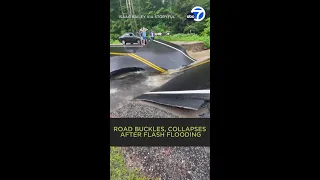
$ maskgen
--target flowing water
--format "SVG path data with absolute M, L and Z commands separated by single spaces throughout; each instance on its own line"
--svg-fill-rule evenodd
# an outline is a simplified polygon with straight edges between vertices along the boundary
M 133 98 L 150 91 L 155 88 L 159 87 L 174 77 L 176 75 L 161 75 L 157 73 L 152 73 L 144 71 L 138 71 L 134 72 L 130 72 L 122 74 L 118 76 L 112 77 L 110 80 L 110 113 L 121 107 L 129 103 Z

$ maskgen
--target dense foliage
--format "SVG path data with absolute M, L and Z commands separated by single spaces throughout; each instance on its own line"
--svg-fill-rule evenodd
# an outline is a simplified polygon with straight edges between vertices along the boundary
M 148 178 L 142 177 L 137 169 L 129 169 L 126 167 L 125 160 L 123 156 L 120 151 L 120 148 L 118 147 L 110 147 L 110 179 L 115 180 L 148 180 Z
M 167 32 L 171 34 L 185 33 L 183 34 L 191 33 L 203 36 L 209 36 L 210 30 L 210 0 L 200 0 L 196 1 L 192 0 L 110 0 L 110 39 L 115 40 L 121 35 L 126 32 L 138 32 L 140 28 L 144 26 L 150 30 L 151 29 L 157 33 L 160 32 L 162 33 Z M 193 22 L 187 21 L 186 16 L 191 10 L 194 6 L 199 6 L 203 7 L 206 11 L 206 19 L 200 22 Z M 125 16 L 132 15 L 139 16 L 144 15 L 144 18 L 120 18 L 121 14 Z M 157 15 L 161 15 L 167 18 L 146 18 L 147 15 L 155 17 Z
M 204 42 L 204 47 L 207 49 L 211 48 L 210 47 L 210 36 L 204 35 L 201 36 L 196 34 L 173 34 L 175 35 L 165 36 L 157 36 L 156 39 L 161 39 L 167 41 L 196 41 L 200 41 Z

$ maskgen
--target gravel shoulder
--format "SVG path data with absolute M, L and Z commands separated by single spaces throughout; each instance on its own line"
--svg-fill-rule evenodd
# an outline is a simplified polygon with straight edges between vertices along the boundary
M 210 180 L 210 147 L 121 147 L 121 150 L 125 157 L 126 164 L 128 168 L 138 168 L 141 174 L 151 179 L 170 180 Z

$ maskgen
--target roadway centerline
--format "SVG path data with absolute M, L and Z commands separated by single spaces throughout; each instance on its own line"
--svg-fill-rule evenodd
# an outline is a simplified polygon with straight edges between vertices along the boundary
M 184 71 L 190 69 L 203 64 L 210 62 L 210 58 L 209 60 L 206 60 L 195 64 L 190 66 L 183 69 L 181 70 Z
M 120 45 L 110 45 L 110 47 L 125 47 L 123 48 L 129 47 L 127 48 L 134 47 L 144 47 L 140 45 L 124 45 L 118 44 Z
M 114 55 L 129 56 L 149 66 L 156 70 L 161 72 L 162 73 L 166 72 L 166 70 L 158 66 L 143 58 L 133 53 L 124 53 L 110 52 L 110 54 Z
M 110 52 L 110 54 L 115 55 L 121 55 L 126 56 L 130 53 L 120 53 L 114 52 Z
M 158 66 L 143 58 L 135 54 L 132 53 L 128 55 L 144 63 L 157 70 L 163 73 L 164 72 L 165 72 L 167 71 Z

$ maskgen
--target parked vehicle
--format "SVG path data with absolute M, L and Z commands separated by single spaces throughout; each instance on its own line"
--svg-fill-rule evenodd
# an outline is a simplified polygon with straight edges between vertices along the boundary
M 130 44 L 136 43 L 141 44 L 140 37 L 134 34 L 134 33 L 128 32 L 130 33 L 126 33 L 119 37 L 119 41 L 124 45 L 126 45 L 126 43 L 132 43 Z

